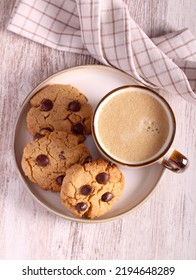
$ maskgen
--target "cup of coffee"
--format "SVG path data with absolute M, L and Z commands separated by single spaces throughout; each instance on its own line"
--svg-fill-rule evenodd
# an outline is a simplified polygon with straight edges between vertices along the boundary
M 156 92 L 146 87 L 128 85 L 113 90 L 104 96 L 96 107 L 93 117 L 92 124 L 92 134 L 96 145 L 102 154 L 110 161 L 122 166 L 133 167 L 143 167 L 158 162 L 174 172 L 180 172 L 184 171 L 188 164 L 188 159 L 178 151 L 173 148 L 172 145 L 175 135 L 176 129 L 176 122 L 174 114 L 170 106 L 165 99 Z

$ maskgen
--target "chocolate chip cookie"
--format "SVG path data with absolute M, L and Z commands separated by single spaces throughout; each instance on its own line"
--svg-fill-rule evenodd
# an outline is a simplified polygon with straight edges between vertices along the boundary
M 123 175 L 117 167 L 109 162 L 103 159 L 97 159 L 82 165 L 77 164 L 72 166 L 67 172 L 62 184 L 61 191 L 61 202 L 64 207 L 68 209 L 77 216 L 92 219 L 98 217 L 102 215 L 111 209 L 112 205 L 119 199 L 122 193 L 124 186 L 124 179 Z
M 79 142 L 83 142 L 85 139 L 85 134 L 91 134 L 91 124 L 92 110 L 91 106 L 88 102 L 87 98 L 76 88 L 70 85 L 57 84 L 53 84 L 45 87 L 35 94 L 30 101 L 31 107 L 27 115 L 27 127 L 30 134 L 35 135 L 45 135 L 48 130 L 50 132 L 55 130 L 60 131 L 65 131 L 75 135 L 79 138 Z
M 90 155 L 89 151 L 83 143 L 78 144 L 78 138 L 74 135 L 68 134 L 62 131 L 55 131 L 50 133 L 49 133 L 43 137 L 32 141 L 28 143 L 24 149 L 22 160 L 22 168 L 26 176 L 33 182 L 37 184 L 42 188 L 46 190 L 60 191 L 63 179 L 66 174 L 68 168 L 74 164 L 78 163 L 82 164 L 89 161 Z

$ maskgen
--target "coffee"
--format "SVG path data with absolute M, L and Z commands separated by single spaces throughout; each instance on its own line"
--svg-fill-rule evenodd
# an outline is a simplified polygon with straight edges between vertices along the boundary
M 139 164 L 153 160 L 163 152 L 171 139 L 172 121 L 169 110 L 161 98 L 156 96 L 156 93 L 152 93 L 151 91 L 141 89 L 139 88 L 131 90 L 128 88 L 110 95 L 104 100 L 98 110 L 97 115 L 98 115 L 96 123 L 97 129 L 96 136 L 100 146 L 112 158 L 118 161 L 130 164 Z

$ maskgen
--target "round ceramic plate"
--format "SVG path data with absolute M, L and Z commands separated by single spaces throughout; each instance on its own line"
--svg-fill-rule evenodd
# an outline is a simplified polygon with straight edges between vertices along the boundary
M 71 84 L 85 94 L 93 108 L 94 108 L 102 97 L 107 93 L 113 89 L 120 86 L 134 84 L 139 84 L 125 73 L 110 67 L 98 65 L 86 65 L 71 68 L 57 73 L 47 79 L 35 88 L 24 101 L 20 112 L 17 119 L 14 134 L 14 156 L 16 165 L 22 180 L 29 191 L 38 202 L 50 211 L 58 215 L 67 219 L 82 222 L 99 222 L 108 221 L 130 212 L 143 203 L 149 196 L 155 188 L 163 174 L 165 169 L 159 164 L 154 164 L 144 168 L 134 169 L 120 168 L 125 177 L 125 186 L 123 194 L 120 199 L 109 212 L 97 219 L 91 220 L 76 217 L 67 210 L 61 205 L 59 193 L 53 193 L 49 191 L 45 191 L 36 185 L 30 182 L 21 169 L 21 162 L 24 146 L 25 148 L 26 143 L 32 140 L 32 136 L 28 132 L 26 126 L 26 116 L 29 109 L 29 99 L 41 88 L 49 84 L 59 83 L 66 84 Z M 85 142 L 94 158 L 100 157 L 99 153 L 90 135 Z

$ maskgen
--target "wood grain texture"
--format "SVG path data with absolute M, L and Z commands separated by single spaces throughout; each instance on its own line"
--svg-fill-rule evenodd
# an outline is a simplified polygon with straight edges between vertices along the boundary
M 167 172 L 152 197 L 141 207 L 132 213 L 112 222 L 97 224 L 82 224 L 65 220 L 52 214 L 39 205 L 26 190 L 21 182 L 15 170 L 12 157 L 12 134 L 14 123 L 22 102 L 29 92 L 41 81 L 50 75 L 60 70 L 78 65 L 97 63 L 92 57 L 56 51 L 30 41 L 5 30 L 15 1 L 0 0 L 0 55 L 1 59 L 0 74 L 0 168 L 1 172 L 0 189 L 0 259 L 196 259 L 196 131 L 196 106 L 188 103 L 178 96 L 168 95 L 167 98 L 176 113 L 177 121 L 177 133 L 174 145 L 188 156 L 191 163 L 185 174 L 177 175 Z M 196 0 L 170 0 L 166 1 L 158 0 L 127 0 L 133 17 L 149 36 L 156 36 L 188 26 L 196 37 Z

